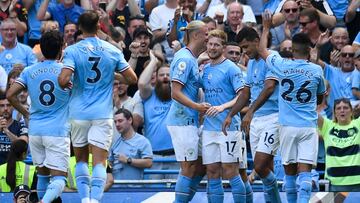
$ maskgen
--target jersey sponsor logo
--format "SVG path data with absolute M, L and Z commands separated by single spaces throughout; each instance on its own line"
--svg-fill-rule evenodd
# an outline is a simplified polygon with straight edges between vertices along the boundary
M 346 130 L 339 129 L 333 128 L 331 129 L 330 134 L 335 136 L 339 138 L 346 138 L 351 137 L 358 133 L 359 130 L 355 127 L 351 127 L 353 128 L 350 128 Z
M 340 146 L 342 146 L 350 144 L 355 140 L 359 131 L 359 129 L 355 127 L 350 128 L 345 130 L 341 129 L 336 129 L 334 126 L 330 131 L 330 133 L 328 134 L 332 135 L 331 140 L 335 143 L 336 143 Z

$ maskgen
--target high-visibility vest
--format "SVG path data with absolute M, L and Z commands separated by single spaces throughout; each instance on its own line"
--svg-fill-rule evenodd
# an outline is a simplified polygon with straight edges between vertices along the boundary
M 23 184 L 27 185 L 31 187 L 36 169 L 36 167 L 35 166 L 26 164 L 21 161 L 17 161 L 16 164 L 16 172 L 15 170 L 16 178 L 16 186 Z M 0 165 L 0 191 L 3 192 L 11 192 L 11 188 L 10 187 L 6 182 L 7 170 L 6 171 L 7 165 L 7 163 Z

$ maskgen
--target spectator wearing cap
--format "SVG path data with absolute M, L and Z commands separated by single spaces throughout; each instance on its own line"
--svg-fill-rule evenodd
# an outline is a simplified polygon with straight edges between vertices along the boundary
M 11 144 L 11 148 L 8 156 L 7 163 L 0 165 L 0 192 L 7 192 L 14 191 L 18 185 L 23 184 L 27 185 L 31 185 L 36 182 L 34 179 L 37 176 L 34 176 L 35 172 L 35 166 L 25 164 L 23 161 L 27 155 L 28 146 L 27 142 L 23 140 L 16 140 Z M 36 184 L 31 187 L 36 188 Z
M 138 78 L 140 75 L 144 69 L 145 67 L 144 65 L 146 61 L 148 61 L 150 58 L 149 54 L 151 49 L 150 48 L 151 41 L 152 39 L 152 35 L 151 31 L 147 28 L 143 27 L 138 27 L 140 28 L 135 29 L 134 34 L 133 32 L 134 41 L 130 44 L 129 49 L 131 52 L 131 56 L 129 61 L 128 62 L 131 67 L 134 67 L 134 70 Z M 129 96 L 133 96 L 137 90 L 137 85 L 130 85 L 128 89 L 128 94 Z
M 13 196 L 14 196 L 13 202 L 16 203 L 23 203 L 28 202 L 29 197 L 31 193 L 29 186 L 22 184 L 20 185 L 18 185 L 14 190 Z

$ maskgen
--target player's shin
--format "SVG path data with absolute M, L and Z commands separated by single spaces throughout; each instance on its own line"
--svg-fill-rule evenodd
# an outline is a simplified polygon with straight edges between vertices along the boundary
M 90 198 L 90 178 L 89 173 L 88 164 L 84 162 L 78 162 L 76 165 L 75 171 L 75 175 L 78 192 L 82 201 L 82 203 L 86 203 L 90 201 L 89 196 Z
M 50 203 L 58 197 L 59 197 L 64 189 L 66 182 L 66 177 L 64 176 L 54 176 L 51 181 L 51 184 L 48 185 L 46 192 L 42 200 L 43 203 Z
M 47 188 L 49 184 L 50 179 L 50 175 L 42 175 L 38 174 L 37 177 L 38 177 L 37 186 L 37 192 L 39 200 L 41 200 L 44 196 Z
M 106 177 L 107 177 L 106 173 L 106 169 L 104 165 L 100 163 L 95 166 L 94 166 L 92 175 L 91 184 L 91 201 L 96 200 L 99 202 L 100 202 L 101 198 L 102 198 L 106 181 Z
M 278 189 L 277 181 L 273 173 L 274 172 L 270 172 L 265 178 L 262 178 L 262 181 L 264 185 L 265 189 L 265 191 L 268 195 L 271 202 L 281 202 L 281 201 Z
M 180 174 L 179 174 L 177 182 L 175 188 L 175 203 L 185 203 L 189 202 L 190 192 L 191 179 L 187 177 Z
M 288 203 L 296 203 L 297 201 L 297 197 L 296 180 L 296 175 L 286 175 L 285 178 L 285 189 Z
M 222 203 L 224 199 L 224 190 L 222 185 L 222 181 L 220 177 L 219 179 L 210 179 L 208 180 L 209 188 L 209 202 L 214 203 Z
M 242 203 L 246 201 L 246 191 L 245 186 L 242 180 L 239 175 L 233 177 L 229 180 L 232 191 L 233 199 L 234 199 L 234 203 Z
M 309 202 L 311 194 L 312 184 L 311 172 L 302 172 L 300 173 L 299 174 L 299 179 L 300 183 L 299 196 L 300 203 L 305 203 Z
M 249 181 L 248 180 L 244 183 L 246 195 L 246 203 L 252 203 L 253 201 L 253 191 Z

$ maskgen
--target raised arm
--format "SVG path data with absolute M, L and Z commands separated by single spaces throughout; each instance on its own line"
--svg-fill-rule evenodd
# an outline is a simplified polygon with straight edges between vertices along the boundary
M 136 1 L 134 0 L 129 0 L 128 1 L 127 0 L 129 9 L 130 13 L 130 16 L 134 16 L 141 15 L 141 12 L 139 7 Z
M 325 32 L 321 33 L 321 34 L 318 39 L 316 44 L 315 49 L 311 49 L 310 56 L 310 61 L 319 65 L 324 69 L 325 68 L 325 64 L 319 57 L 320 48 L 326 43 L 331 39 L 329 38 L 331 38 L 329 33 L 330 33 L 328 29 Z
M 270 30 L 272 23 L 272 19 L 270 11 L 266 10 L 262 15 L 263 26 L 263 30 L 260 41 L 258 52 L 261 58 L 262 58 L 265 60 L 270 55 L 270 51 L 267 50 L 268 38 L 269 32 L 270 34 Z
M 153 87 L 152 87 L 150 82 L 152 77 L 153 72 L 156 71 L 157 65 L 158 60 L 157 59 L 153 53 L 154 52 L 150 51 L 150 62 L 143 71 L 139 77 L 138 86 L 140 93 L 140 97 L 144 100 L 148 99 L 151 95 L 151 94 Z
M 210 5 L 212 0 L 205 0 L 203 4 L 196 10 L 197 12 L 205 15 Z
M 322 129 L 324 121 L 324 119 L 318 112 L 318 118 L 317 122 L 319 130 L 320 129 Z
M 348 23 L 350 22 L 355 18 L 356 14 L 356 9 L 360 7 L 360 0 L 352 0 L 350 4 L 347 9 L 345 17 L 345 22 Z
M 46 20 L 50 18 L 51 17 L 50 13 L 47 12 L 48 7 L 49 3 L 49 0 L 44 0 L 41 5 L 37 13 L 37 16 L 38 20 Z

